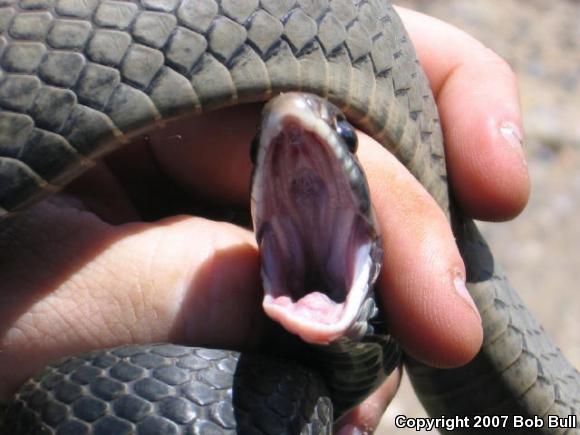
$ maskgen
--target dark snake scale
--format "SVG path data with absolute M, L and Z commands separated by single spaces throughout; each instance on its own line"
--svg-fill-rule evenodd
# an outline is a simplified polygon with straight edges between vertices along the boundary
M 385 1 L 307 0 L 149 0 L 133 1 L 71 0 L 0 0 L 0 217 L 0 230 L 18 222 L 18 212 L 57 191 L 92 165 L 94 161 L 165 120 L 243 103 L 264 101 L 284 90 L 302 90 L 325 96 L 343 110 L 349 119 L 396 155 L 432 195 L 451 220 L 468 272 L 468 287 L 482 315 L 485 336 L 482 349 L 473 362 L 457 370 L 434 370 L 409 361 L 408 369 L 419 397 L 431 415 L 485 415 L 559 416 L 580 415 L 580 378 L 523 304 L 494 259 L 474 224 L 458 214 L 449 198 L 441 132 L 434 100 L 410 41 L 396 12 Z M 331 433 L 333 414 L 328 382 L 298 363 L 226 351 L 158 344 L 97 351 L 58 362 L 27 382 L 3 411 L 2 434 L 86 434 L 201 434 L 224 433 L 257 434 Z M 359 357 L 354 347 L 341 355 L 352 355 L 352 370 L 374 377 L 379 366 Z M 331 378 L 336 368 L 322 359 L 316 370 Z M 545 427 L 535 432 L 577 434 L 579 429 L 558 430 Z M 346 403 L 334 403 L 335 408 L 352 406 L 348 393 L 339 394 Z M 383 358 L 392 365 L 397 355 L 384 353 Z

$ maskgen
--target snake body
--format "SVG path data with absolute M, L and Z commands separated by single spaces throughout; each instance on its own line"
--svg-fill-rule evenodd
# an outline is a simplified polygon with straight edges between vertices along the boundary
M 485 336 L 482 350 L 471 364 L 456 370 L 435 370 L 410 362 L 409 371 L 418 394 L 431 415 L 505 414 L 526 416 L 580 415 L 580 377 L 534 319 L 507 280 L 474 225 L 455 210 L 448 192 L 442 138 L 435 103 L 410 41 L 396 12 L 385 1 L 312 1 L 144 0 L 138 1 L 1 0 L 0 9 L 0 214 L 7 218 L 52 193 L 90 167 L 95 160 L 165 120 L 249 102 L 264 101 L 285 90 L 308 91 L 328 98 L 344 111 L 348 118 L 394 153 L 421 182 L 450 218 L 468 270 L 468 287 L 482 315 Z M 9 407 L 4 420 L 6 433 L 34 433 L 35 425 L 41 424 L 45 433 L 147 433 L 331 433 L 331 412 L 323 381 L 304 368 L 284 361 L 264 363 L 260 358 L 223 351 L 166 345 L 125 347 L 93 353 L 60 362 L 26 384 Z M 179 380 L 194 370 L 196 378 L 184 387 Z M 524 432 L 565 433 L 546 426 Z M 322 362 L 322 370 L 332 374 L 334 369 Z M 291 400 L 298 396 L 306 398 L 297 404 Z M 238 388 L 232 398 L 232 382 Z

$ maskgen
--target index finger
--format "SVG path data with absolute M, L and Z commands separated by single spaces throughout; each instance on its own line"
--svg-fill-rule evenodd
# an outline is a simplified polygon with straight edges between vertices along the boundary
M 452 188 L 464 212 L 475 218 L 489 220 L 504 220 L 516 216 L 526 205 L 529 195 L 529 179 L 522 148 L 523 132 L 516 78 L 512 70 L 504 60 L 469 35 L 450 25 L 434 18 L 403 8 L 397 9 L 408 30 L 436 98 L 444 134 L 447 165 Z

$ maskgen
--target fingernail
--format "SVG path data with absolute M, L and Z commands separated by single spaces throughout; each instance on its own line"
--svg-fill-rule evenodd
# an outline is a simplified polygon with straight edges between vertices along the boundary
M 457 294 L 466 301 L 476 314 L 479 319 L 481 320 L 480 314 L 466 286 L 465 280 L 462 278 L 464 277 L 457 275 L 453 281 Z
M 524 157 L 523 150 L 523 135 L 520 128 L 512 122 L 506 121 L 501 124 L 500 128 L 500 132 L 504 138 L 512 148 L 516 149 L 521 155 L 524 164 L 527 165 Z
M 347 425 L 343 427 L 338 431 L 337 435 L 365 435 L 368 433 L 364 431 L 363 431 L 359 428 L 353 425 Z

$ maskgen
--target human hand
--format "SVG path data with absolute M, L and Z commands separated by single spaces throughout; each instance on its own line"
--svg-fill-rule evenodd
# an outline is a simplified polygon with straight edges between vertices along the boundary
M 0 229 L 0 373 L 11 373 L 0 380 L 0 401 L 7 400 L 21 382 L 52 359 L 90 349 L 115 346 L 122 343 L 168 341 L 217 346 L 251 347 L 259 343 L 263 327 L 257 253 L 252 233 L 233 225 L 190 216 L 169 216 L 149 224 L 140 218 L 146 210 L 161 209 L 168 195 L 177 200 L 210 199 L 225 206 L 247 207 L 250 167 L 248 149 L 258 117 L 257 108 L 229 110 L 160 131 L 109 158 L 64 193 L 21 214 Z M 479 316 L 453 288 L 457 275 L 464 276 L 463 266 L 445 218 L 427 194 L 396 160 L 371 140 L 361 134 L 359 156 L 367 172 L 387 251 L 379 289 L 393 333 L 409 354 L 429 364 L 448 367 L 466 363 L 478 350 L 482 339 Z M 521 151 L 502 142 L 499 128 L 505 120 L 518 127 L 520 123 L 514 81 L 505 66 L 472 40 L 431 19 L 401 9 L 436 94 L 447 141 L 448 168 L 461 208 L 474 218 L 505 219 L 518 213 L 527 200 L 528 182 Z M 343 422 L 372 431 L 398 385 L 398 374 Z M 405 228 L 404 232 L 388 231 L 392 228 Z M 392 186 L 387 192 L 378 186 Z
M 453 26 L 436 19 L 405 8 L 396 7 L 411 37 L 436 99 L 445 139 L 445 151 L 449 181 L 458 204 L 465 215 L 475 219 L 495 221 L 509 220 L 520 213 L 528 201 L 530 186 L 523 148 L 523 134 L 516 77 L 506 62 L 479 42 Z M 385 307 L 392 331 L 408 354 L 429 365 L 441 367 L 460 366 L 470 361 L 481 347 L 482 332 L 477 317 L 469 316 L 465 304 L 451 302 L 449 279 L 442 281 L 457 260 L 457 252 L 449 232 L 442 229 L 439 233 L 429 226 L 436 222 L 443 227 L 441 217 L 433 218 L 425 212 L 423 221 L 410 226 L 441 236 L 438 240 L 414 238 L 406 231 L 390 244 L 385 240 L 385 245 L 398 248 L 386 261 L 383 274 Z M 341 422 L 342 435 L 363 433 L 374 430 L 395 394 L 400 380 L 400 373 L 393 373 L 381 388 Z M 419 211 L 393 213 L 392 206 L 404 198 L 385 198 L 383 208 L 374 195 L 373 202 L 387 228 L 407 228 L 409 223 L 404 216 L 422 216 Z M 409 206 L 421 207 L 421 201 L 411 200 Z M 374 179 L 366 168 L 370 180 Z

